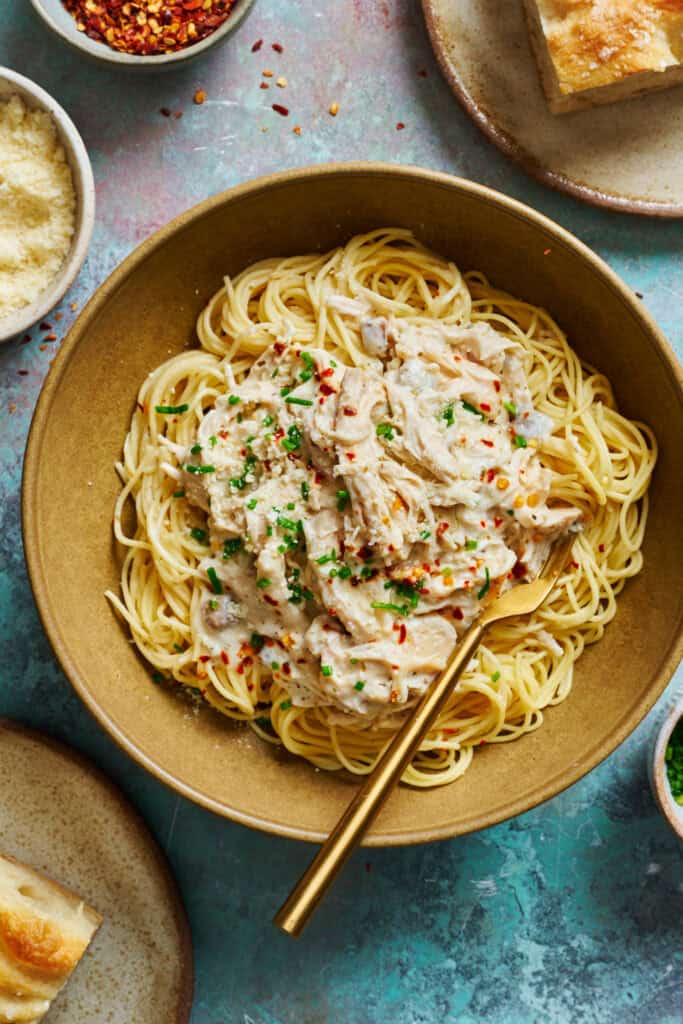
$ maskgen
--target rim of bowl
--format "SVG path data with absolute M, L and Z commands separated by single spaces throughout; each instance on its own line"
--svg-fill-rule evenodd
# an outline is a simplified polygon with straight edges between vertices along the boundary
M 0 82 L 7 82 L 16 87 L 17 93 L 29 101 L 29 106 L 37 107 L 49 113 L 54 121 L 71 170 L 76 200 L 76 223 L 70 249 L 55 277 L 50 281 L 34 302 L 0 319 L 0 344 L 29 329 L 59 303 L 74 282 L 84 263 L 92 236 L 95 219 L 95 186 L 92 165 L 80 133 L 67 113 L 53 97 L 33 81 L 8 68 L 0 67 Z
M 43 0 L 30 0 L 33 9 L 42 22 L 64 42 L 79 53 L 95 60 L 108 64 L 133 70 L 160 70 L 173 67 L 198 56 L 225 38 L 240 25 L 256 0 L 237 0 L 237 6 L 224 23 L 207 36 L 192 45 L 167 54 L 139 55 L 122 52 L 111 48 L 107 44 L 92 40 L 75 28 L 75 22 L 72 30 L 65 28 L 59 23 Z M 92 47 L 83 43 L 84 38 L 93 43 Z
M 387 175 L 434 183 L 481 199 L 532 223 L 556 242 L 560 242 L 593 265 L 640 322 L 651 340 L 653 355 L 661 360 L 683 395 L 683 371 L 662 331 L 634 294 L 605 261 L 569 231 L 525 204 L 477 182 L 416 166 L 377 162 L 349 162 L 308 166 L 263 176 L 215 195 L 179 215 L 140 244 L 97 289 L 72 326 L 51 365 L 34 412 L 25 453 L 22 489 L 22 529 L 28 574 L 40 618 L 58 662 L 81 700 L 108 734 L 134 760 L 164 784 L 204 808 L 247 827 L 288 838 L 318 843 L 328 837 L 325 832 L 276 823 L 209 797 L 158 764 L 117 725 L 90 692 L 87 678 L 79 672 L 60 633 L 57 620 L 43 583 L 38 526 L 32 511 L 38 483 L 41 445 L 40 439 L 63 373 L 84 332 L 117 290 L 147 257 L 190 221 L 204 217 L 222 204 L 266 190 L 278 190 L 293 181 L 361 175 L 381 178 Z M 582 764 L 575 764 L 559 784 L 548 780 L 530 796 L 522 796 L 506 806 L 504 812 L 492 811 L 456 830 L 448 824 L 437 828 L 368 834 L 361 845 L 376 847 L 401 846 L 447 839 L 488 828 L 534 808 L 568 788 L 595 768 L 627 738 L 660 696 L 683 655 L 683 621 L 679 622 L 668 649 L 656 667 L 652 684 L 627 719 L 622 719 L 607 739 L 595 745 Z
M 664 818 L 675 833 L 683 841 L 683 805 L 679 805 L 674 801 L 666 770 L 665 753 L 670 738 L 677 724 L 683 720 L 683 696 L 676 701 L 666 716 L 659 730 L 654 746 L 651 763 L 652 777 L 652 786 L 658 806 Z

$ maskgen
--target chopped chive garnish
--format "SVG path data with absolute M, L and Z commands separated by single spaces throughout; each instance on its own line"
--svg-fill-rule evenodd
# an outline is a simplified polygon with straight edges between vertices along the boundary
M 486 595 L 490 588 L 490 575 L 488 567 L 485 567 L 485 582 L 483 586 L 479 591 L 477 595 L 478 599 L 480 600 Z
M 314 361 L 310 354 L 306 351 L 302 351 L 299 355 L 305 366 L 307 370 L 312 371 L 315 369 Z
M 205 530 L 198 528 L 191 528 L 190 533 L 191 537 L 199 543 L 205 545 L 209 544 L 208 536 Z
M 365 686 L 365 682 L 361 680 L 358 680 L 354 685 L 354 689 L 360 692 L 361 691 L 363 690 Z
M 471 414 L 479 416 L 482 421 L 485 419 L 484 413 L 469 402 L 463 400 L 461 404 L 465 410 L 471 413 Z
M 272 537 L 273 533 L 273 529 L 272 525 L 268 525 L 266 529 L 266 532 L 268 537 Z
M 472 551 L 477 549 L 478 545 L 478 541 L 473 539 L 468 539 L 465 546 L 467 550 Z
M 233 406 L 238 404 L 241 402 L 241 398 L 236 395 L 230 395 L 228 398 L 228 404 Z
M 336 549 L 332 549 L 330 553 L 322 556 L 316 559 L 315 560 L 317 565 L 324 565 L 330 562 L 336 562 L 337 558 L 337 554 Z
M 276 367 L 271 375 L 271 378 L 274 378 L 278 376 L 279 372 L 279 367 Z
M 277 548 L 278 552 L 282 554 L 283 553 L 287 550 L 285 546 L 285 545 L 282 544 L 277 546 L 279 547 Z
M 227 560 L 233 556 L 242 549 L 243 543 L 242 538 L 231 538 L 225 540 L 223 546 L 223 559 Z
M 518 412 L 517 406 L 512 402 L 504 401 L 503 404 L 504 407 L 512 417 L 516 417 Z
M 270 719 L 265 716 L 259 716 L 254 719 L 255 723 L 262 728 L 269 728 L 271 725 Z
M 207 576 L 211 584 L 213 590 L 216 595 L 223 595 L 223 586 L 218 576 L 214 567 L 210 566 L 207 570 Z
M 291 511 L 295 509 L 295 504 L 294 502 L 290 502 L 285 505 L 286 509 Z
M 376 435 L 390 441 L 394 439 L 394 430 L 392 425 L 387 423 L 379 423 L 376 428 Z
M 336 499 L 337 507 L 338 511 L 343 511 L 346 507 L 349 501 L 350 496 L 348 490 L 342 489 L 336 491 Z
M 265 638 L 256 632 L 251 634 L 250 641 L 250 646 L 257 652 L 261 651 L 265 643 Z
M 280 396 L 283 397 L 287 396 L 291 392 L 292 388 L 288 386 L 286 386 L 280 389 Z
M 264 589 L 270 586 L 272 581 L 268 577 L 264 577 L 257 580 L 256 584 L 260 589 Z
M 276 521 L 278 526 L 279 526 L 283 529 L 291 531 L 296 531 L 298 528 L 298 524 L 292 520 L 287 518 L 283 516 L 278 516 Z
M 293 452 L 299 448 L 302 439 L 301 432 L 295 424 L 293 424 L 288 428 L 287 437 L 283 438 L 281 442 L 282 447 L 289 452 Z
M 200 466 L 189 464 L 184 467 L 187 471 L 193 474 L 207 474 L 212 473 L 216 471 L 215 466 L 211 465 L 200 465 Z
M 292 706 L 292 701 L 290 700 L 284 700 L 286 701 L 281 702 L 280 707 L 282 711 L 287 710 L 291 708 Z
M 351 657 L 353 658 L 350 658 L 350 663 L 351 665 L 355 665 L 359 663 L 359 659 L 355 658 Z
M 361 570 L 360 575 L 362 579 L 368 579 L 373 578 L 377 571 L 375 569 L 365 566 Z
M 192 446 L 190 450 L 191 454 L 197 454 L 201 452 L 202 451 L 202 447 L 200 444 L 196 444 Z
M 333 674 L 333 670 L 332 666 L 328 665 L 321 665 L 321 671 L 324 676 L 329 677 Z
M 285 403 L 290 404 L 309 407 L 314 405 L 312 400 L 300 398 L 294 396 L 290 396 L 285 398 Z
M 445 421 L 448 427 L 452 426 L 454 422 L 454 409 L 452 404 L 446 407 L 442 413 L 442 417 Z
M 247 509 L 251 510 L 255 509 L 256 506 L 259 499 L 253 498 L 248 501 L 246 505 Z
M 152 675 L 152 679 L 155 683 L 159 683 L 164 682 L 166 677 L 159 671 L 155 671 Z
M 213 449 L 217 443 L 217 436 L 213 435 L 209 437 L 209 444 Z
M 209 604 L 210 609 L 213 611 L 217 610 L 218 606 L 218 601 L 215 599 L 210 599 Z
M 526 448 L 528 445 L 527 439 L 520 435 L 515 435 L 514 440 L 514 446 L 517 448 Z
M 306 481 L 302 481 L 301 486 L 301 494 L 303 499 L 306 500 L 309 498 L 310 491 L 310 487 Z
M 273 425 L 275 422 L 274 418 L 268 413 L 264 418 L 262 422 L 263 426 L 267 428 Z
M 278 671 L 280 668 L 280 663 L 277 661 L 272 661 L 270 666 L 273 671 Z
M 330 361 L 330 366 L 334 368 L 337 368 L 337 364 L 332 358 Z
M 189 404 L 184 403 L 176 406 L 166 405 L 159 405 L 155 406 L 155 411 L 160 414 L 169 415 L 175 415 L 185 413 L 189 408 Z
M 423 530 L 420 534 L 420 538 L 424 541 L 428 540 L 431 536 L 431 532 L 428 530 Z
M 376 602 L 371 602 L 371 607 L 377 609 L 391 611 L 405 616 L 411 613 L 408 605 L 400 606 L 394 603 L 380 602 L 374 601 Z
M 496 682 L 500 679 L 501 675 L 500 671 L 497 671 L 492 674 L 491 678 L 492 682 Z
M 183 498 L 187 495 L 186 494 L 185 490 L 174 491 L 172 497 L 175 498 Z
M 506 510 L 506 514 L 510 516 L 514 516 L 515 513 L 513 509 L 508 509 L 510 510 Z
M 181 645 L 175 643 L 174 642 L 173 647 L 176 651 L 181 653 L 184 652 L 185 648 Z
M 352 570 L 348 565 L 343 565 L 338 571 L 338 576 L 342 579 L 346 579 L 350 578 L 353 574 Z

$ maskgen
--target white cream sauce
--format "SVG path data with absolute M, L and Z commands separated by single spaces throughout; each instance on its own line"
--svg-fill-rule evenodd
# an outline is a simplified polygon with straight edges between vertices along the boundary
M 446 660 L 459 635 L 476 616 L 485 597 L 539 571 L 551 536 L 577 522 L 579 510 L 547 506 L 551 475 L 538 458 L 535 439 L 549 433 L 552 421 L 534 411 L 518 345 L 484 324 L 417 329 L 372 316 L 364 304 L 332 296 L 328 306 L 356 319 L 372 362 L 362 368 L 346 366 L 323 351 L 278 341 L 257 360 L 245 380 L 220 398 L 202 420 L 193 449 L 176 453 L 188 499 L 207 512 L 211 547 L 200 569 L 207 573 L 206 599 L 196 608 L 193 627 L 209 654 L 225 656 L 234 667 L 253 647 L 297 705 L 328 705 L 342 713 L 372 718 L 400 708 L 423 691 Z

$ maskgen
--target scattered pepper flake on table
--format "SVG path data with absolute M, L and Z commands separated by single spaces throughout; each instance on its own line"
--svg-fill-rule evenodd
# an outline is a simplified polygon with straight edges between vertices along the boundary
M 271 44 L 274 51 L 280 54 L 283 53 L 284 47 L 278 42 L 276 42 Z
M 271 108 L 277 113 L 284 117 L 289 115 L 289 109 L 286 107 L 278 103 L 274 103 Z
M 400 121 L 396 123 L 396 130 L 398 131 L 402 130 L 406 127 L 404 123 Z
M 279 76 L 276 81 L 276 85 L 281 88 L 285 88 L 288 83 L 287 78 L 283 76 Z
M 173 52 L 192 45 L 211 34 L 224 23 L 231 13 L 236 0 L 133 0 L 62 0 L 62 4 L 74 18 L 78 30 L 94 40 L 108 45 L 112 49 L 141 56 Z
M 263 42 L 262 38 L 255 41 L 251 48 L 251 52 L 254 53 L 258 52 L 262 48 Z
M 296 125 L 292 130 L 295 135 L 300 136 L 302 132 L 302 129 L 300 125 Z
M 339 105 L 337 102 L 333 102 L 329 108 L 329 114 L 334 117 L 336 117 L 338 113 L 339 109 Z
M 197 89 L 194 94 L 193 98 L 193 102 L 197 105 L 201 105 L 205 102 L 207 98 L 207 94 L 205 90 L 201 89 Z

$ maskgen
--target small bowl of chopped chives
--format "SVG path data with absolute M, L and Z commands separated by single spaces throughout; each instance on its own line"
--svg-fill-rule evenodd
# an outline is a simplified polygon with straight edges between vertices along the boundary
M 0 67 L 0 203 L 0 344 L 26 331 L 43 318 L 63 297 L 75 279 L 85 259 L 93 230 L 95 211 L 95 191 L 91 163 L 78 131 L 62 107 L 45 91 L 29 79 L 9 69 Z
M 678 837 L 683 840 L 683 695 L 669 708 L 656 736 L 651 749 L 649 764 L 650 779 L 654 796 L 663 815 Z

